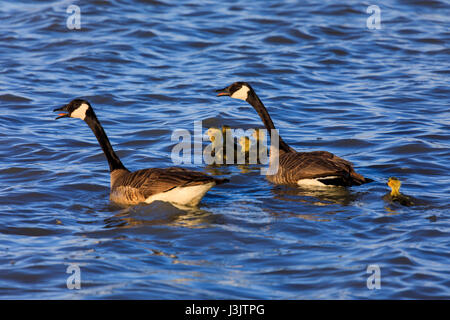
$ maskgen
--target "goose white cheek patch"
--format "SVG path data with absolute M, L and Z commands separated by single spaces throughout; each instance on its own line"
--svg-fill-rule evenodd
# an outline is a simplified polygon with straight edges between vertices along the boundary
M 234 92 L 231 96 L 231 98 L 240 99 L 246 101 L 246 100 L 248 97 L 248 93 L 250 90 L 247 86 L 243 85 L 240 89 Z
M 78 118 L 84 120 L 86 116 L 86 112 L 89 107 L 87 104 L 83 103 L 76 109 L 71 113 L 70 117 L 74 118 Z

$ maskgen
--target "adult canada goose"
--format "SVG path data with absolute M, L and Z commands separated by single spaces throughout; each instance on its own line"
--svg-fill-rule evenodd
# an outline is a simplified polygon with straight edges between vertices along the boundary
M 391 188 L 391 192 L 386 194 L 383 198 L 385 201 L 390 202 L 396 202 L 404 206 L 413 206 L 414 202 L 412 198 L 405 195 L 401 194 L 399 190 L 401 185 L 401 183 L 399 179 L 395 177 L 390 177 L 388 180 L 387 185 Z
M 104 130 L 97 118 L 92 107 L 88 101 L 79 99 L 75 99 L 68 104 L 54 110 L 62 113 L 56 119 L 67 117 L 82 119 L 87 123 L 95 135 L 108 161 L 110 170 L 110 199 L 116 203 L 127 204 L 150 203 L 157 200 L 169 202 L 185 206 L 196 206 L 201 200 L 207 191 L 216 185 L 227 181 L 227 179 L 217 179 L 202 173 L 181 168 L 172 167 L 163 169 L 157 168 L 144 169 L 132 172 L 127 169 L 114 151 Z
M 315 186 L 347 186 L 360 185 L 372 181 L 355 172 L 351 163 L 327 151 L 302 152 L 298 152 L 291 148 L 278 134 L 279 144 L 278 148 L 279 156 L 278 170 L 276 174 L 267 175 L 267 179 L 273 183 L 278 184 L 291 184 Z M 248 102 L 258 113 L 269 133 L 275 128 L 267 110 L 255 92 L 249 84 L 245 82 L 236 82 L 223 89 L 216 90 L 218 96 L 228 96 Z M 275 151 L 272 146 L 270 150 L 270 162 Z

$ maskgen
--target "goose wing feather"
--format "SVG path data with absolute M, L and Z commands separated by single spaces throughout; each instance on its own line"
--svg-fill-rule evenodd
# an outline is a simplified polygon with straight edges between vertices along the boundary
M 112 187 L 112 192 L 120 193 L 127 198 L 127 201 L 140 202 L 155 194 L 166 192 L 177 187 L 184 187 L 195 186 L 215 182 L 217 185 L 227 181 L 227 179 L 219 179 L 203 174 L 203 173 L 182 168 L 171 167 L 169 168 L 152 168 L 139 170 L 125 174 L 117 178 Z
M 310 179 L 333 176 L 341 177 L 348 185 L 364 183 L 364 177 L 363 177 L 355 172 L 350 162 L 339 157 L 327 151 L 315 151 L 313 152 L 289 152 L 281 154 L 279 158 L 279 179 L 282 179 L 284 183 L 297 183 L 298 180 L 305 179 Z

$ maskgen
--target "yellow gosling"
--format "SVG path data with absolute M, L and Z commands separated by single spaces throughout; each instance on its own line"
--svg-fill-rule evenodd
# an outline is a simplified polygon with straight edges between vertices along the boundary
M 258 143 L 260 139 L 259 140 L 259 136 L 261 129 L 258 128 L 253 130 L 255 131 L 252 134 L 252 136 Z
M 388 180 L 387 184 L 391 189 L 391 193 L 389 194 L 393 197 L 399 196 L 401 195 L 399 190 L 401 186 L 401 182 L 395 177 L 390 177 Z
M 212 143 L 213 148 L 217 151 L 217 155 L 219 160 L 227 160 L 227 141 L 232 141 L 232 145 L 234 149 L 234 157 L 235 159 L 238 151 L 238 146 L 234 140 L 231 131 L 231 127 L 227 126 L 228 125 L 223 125 L 221 129 L 214 127 L 212 127 L 207 130 L 207 134 L 209 137 L 209 139 Z M 222 144 L 220 148 L 220 142 L 215 139 L 222 139 Z
M 251 142 L 250 138 L 247 137 L 247 136 L 244 136 L 240 137 L 239 143 L 241 147 L 241 152 L 247 154 L 250 152 L 250 148 Z
M 212 156 L 216 158 L 216 161 L 221 162 L 219 163 L 223 162 L 223 153 L 219 151 L 223 148 L 223 145 L 219 147 L 220 143 L 220 141 L 221 137 L 223 142 L 223 137 L 220 129 L 215 127 L 212 127 L 207 130 L 207 134 L 212 144 Z
M 390 177 L 388 180 L 387 185 L 391 188 L 391 192 L 385 195 L 384 200 L 388 201 L 389 202 L 396 202 L 404 206 L 413 206 L 414 204 L 412 198 L 402 194 L 400 192 L 401 183 L 399 179 L 395 177 Z
M 219 129 L 215 127 L 212 127 L 207 130 L 207 134 L 209 138 L 210 141 L 213 142 L 215 141 L 216 136 L 219 136 L 218 132 L 219 134 L 220 130 Z
M 261 139 L 260 134 L 262 130 L 266 130 L 265 129 L 261 129 L 257 128 L 258 129 L 254 129 L 254 131 L 252 134 L 252 136 L 255 140 L 257 148 L 257 152 L 258 162 L 261 163 L 265 163 L 265 157 L 267 157 L 268 152 L 267 148 L 265 144 L 261 142 Z M 264 139 L 264 134 L 263 136 L 263 141 Z M 263 133 L 266 134 L 268 133 Z

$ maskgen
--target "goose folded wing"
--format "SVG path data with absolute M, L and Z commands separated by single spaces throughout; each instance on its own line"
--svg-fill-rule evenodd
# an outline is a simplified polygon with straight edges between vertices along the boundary
M 351 167 L 351 163 L 336 156 L 331 153 L 324 151 L 317 151 L 313 152 L 305 152 L 287 153 L 280 156 L 280 168 L 282 168 L 286 175 L 290 176 L 290 181 L 295 182 L 301 179 L 308 179 L 333 176 L 347 177 L 350 175 Z
M 157 168 L 145 169 L 136 171 L 131 173 L 119 181 L 117 182 L 123 187 L 136 190 L 139 190 L 139 193 L 144 199 L 156 194 L 169 191 L 175 188 L 193 186 L 214 182 L 214 178 L 197 171 L 193 171 L 181 168 L 172 167 L 163 169 Z

